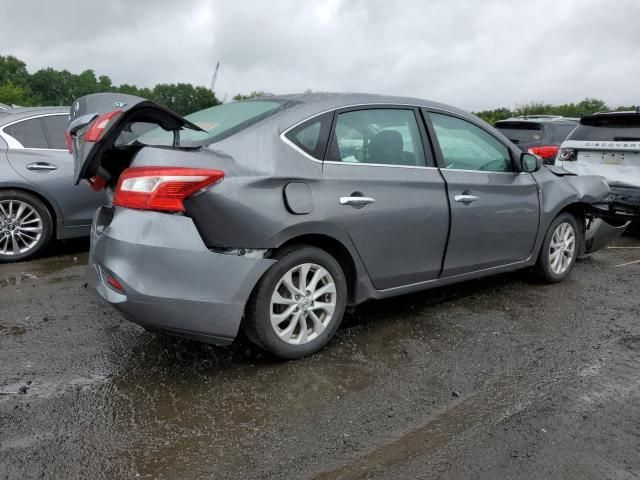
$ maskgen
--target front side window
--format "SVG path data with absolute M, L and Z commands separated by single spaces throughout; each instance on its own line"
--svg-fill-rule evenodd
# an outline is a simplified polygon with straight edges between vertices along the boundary
M 65 132 L 68 126 L 68 115 L 54 115 L 42 117 L 42 119 L 48 139 L 49 148 L 56 149 L 66 149 Z
M 336 120 L 335 131 L 327 160 L 340 161 L 350 163 L 364 163 L 389 165 L 422 166 L 426 165 L 422 142 L 416 118 L 413 110 L 384 108 L 380 109 L 358 110 L 339 114 Z
M 508 148 L 486 131 L 470 122 L 459 118 L 443 114 L 429 113 L 445 164 L 445 168 L 463 170 L 495 172 L 513 172 L 513 168 Z
M 18 122 L 4 128 L 3 131 L 18 141 L 25 148 L 41 148 L 45 149 L 49 148 L 43 125 L 41 118 L 38 117 Z

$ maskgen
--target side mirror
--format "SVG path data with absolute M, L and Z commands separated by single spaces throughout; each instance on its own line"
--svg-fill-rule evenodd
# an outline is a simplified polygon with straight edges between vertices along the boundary
M 540 170 L 542 167 L 543 163 L 541 158 L 535 155 L 528 153 L 522 153 L 520 157 L 520 161 L 521 171 L 528 173 L 533 173 Z

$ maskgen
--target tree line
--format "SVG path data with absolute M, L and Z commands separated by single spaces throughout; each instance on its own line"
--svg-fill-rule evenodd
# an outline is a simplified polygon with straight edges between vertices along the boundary
M 635 110 L 636 106 L 619 106 L 613 107 L 609 106 L 602 100 L 595 98 L 587 98 L 577 103 L 571 103 L 556 105 L 549 104 L 542 102 L 531 102 L 527 104 L 518 106 L 512 109 L 506 108 L 499 108 L 491 110 L 486 110 L 473 113 L 492 125 L 497 121 L 513 117 L 533 115 L 555 115 L 579 118 L 583 116 L 597 112 L 610 111 Z
M 51 68 L 41 69 L 30 75 L 24 62 L 11 55 L 5 56 L 0 55 L 0 103 L 27 106 L 69 106 L 75 99 L 88 94 L 100 92 L 118 92 L 140 96 L 164 105 L 180 114 L 185 114 L 213 106 L 221 103 L 208 88 L 185 83 L 169 84 L 157 84 L 153 88 L 139 87 L 130 84 L 114 85 L 109 76 L 103 75 L 97 76 L 93 70 L 88 69 L 76 75 L 66 70 L 58 70 Z
M 195 86 L 187 83 L 167 84 L 157 84 L 153 88 L 139 87 L 130 84 L 114 85 L 109 76 L 103 75 L 97 76 L 91 68 L 76 75 L 66 70 L 47 68 L 41 69 L 32 74 L 28 72 L 24 62 L 11 55 L 5 56 L 0 55 L 0 103 L 27 106 L 50 105 L 48 106 L 69 105 L 76 99 L 84 95 L 100 92 L 119 92 L 140 96 L 164 105 L 180 114 L 186 114 L 216 105 L 221 103 L 212 91 L 202 86 Z M 599 111 L 618 110 L 634 110 L 633 106 L 608 107 L 603 100 L 595 98 L 587 98 L 579 102 L 556 105 L 539 102 L 532 102 L 512 108 L 500 108 L 473 113 L 492 124 L 499 120 L 512 117 L 532 115 L 559 115 L 567 117 L 579 117 Z M 259 97 L 266 94 L 260 91 L 255 91 L 248 94 L 239 94 L 232 98 L 236 101 Z

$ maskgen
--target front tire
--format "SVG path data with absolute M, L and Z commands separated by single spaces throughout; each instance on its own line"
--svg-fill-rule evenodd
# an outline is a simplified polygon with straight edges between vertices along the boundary
M 570 273 L 574 265 L 580 251 L 583 240 L 583 236 L 579 227 L 579 223 L 573 215 L 565 212 L 559 215 L 551 224 L 547 232 L 539 254 L 535 269 L 538 276 L 542 281 L 549 283 L 557 283 L 564 280 Z
M 42 251 L 49 243 L 53 233 L 53 221 L 50 213 L 46 206 L 36 197 L 28 193 L 16 190 L 0 191 L 0 263 L 26 260 L 34 257 Z
M 248 302 L 242 327 L 250 340 L 278 357 L 285 359 L 297 359 L 314 353 L 324 347 L 334 335 L 340 325 L 346 306 L 347 288 L 344 274 L 336 259 L 323 250 L 314 247 L 297 245 L 278 251 L 274 257 L 277 261 L 265 274 L 258 283 Z

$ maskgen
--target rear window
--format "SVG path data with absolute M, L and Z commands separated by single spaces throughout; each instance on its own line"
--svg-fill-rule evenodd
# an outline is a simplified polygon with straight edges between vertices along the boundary
M 571 134 L 567 140 L 594 141 L 640 141 L 640 115 L 635 114 L 629 115 L 606 115 L 585 117 L 581 120 L 580 124 Z
M 563 142 L 571 132 L 577 125 L 577 123 L 573 124 L 567 125 L 554 125 L 553 132 L 553 142 L 559 144 Z
M 180 146 L 188 146 L 204 145 L 220 140 L 240 131 L 257 122 L 274 114 L 281 109 L 286 108 L 285 104 L 279 101 L 244 101 L 219 105 L 187 115 L 184 118 L 196 124 L 205 131 L 198 131 L 187 129 L 180 131 Z M 136 141 L 149 145 L 171 146 L 173 142 L 173 133 L 159 128 L 155 128 L 138 137 Z M 126 139 L 122 137 L 119 143 L 126 143 Z
M 543 139 L 544 133 L 544 128 L 542 124 L 530 122 L 498 122 L 494 125 L 499 131 L 515 144 L 535 143 Z

